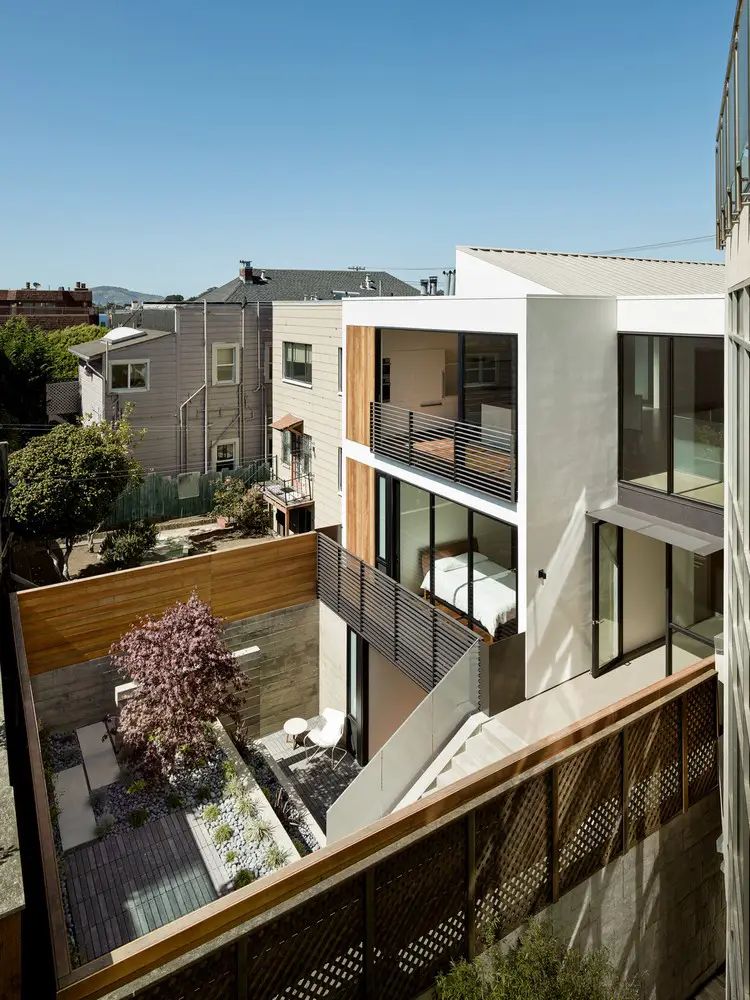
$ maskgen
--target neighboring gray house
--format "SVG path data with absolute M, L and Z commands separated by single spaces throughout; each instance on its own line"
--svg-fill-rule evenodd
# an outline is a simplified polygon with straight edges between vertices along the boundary
M 218 304 L 198 302 L 164 306 L 159 311 L 162 322 L 159 329 L 137 326 L 117 327 L 98 340 L 70 348 L 79 359 L 82 414 L 109 420 L 121 413 L 127 403 L 133 403 L 132 425 L 147 432 L 136 453 L 144 468 L 163 474 L 236 468 L 268 454 L 267 426 L 271 404 L 268 366 L 264 367 L 264 358 L 270 355 L 270 307 L 234 303 Z

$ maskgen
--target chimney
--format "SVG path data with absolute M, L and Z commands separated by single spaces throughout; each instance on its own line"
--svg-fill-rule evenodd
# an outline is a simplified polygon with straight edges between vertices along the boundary
M 87 286 L 86 283 L 82 282 L 81 281 L 80 286 L 81 290 L 87 290 Z
M 429 277 L 429 290 L 428 294 L 433 295 L 437 295 L 437 290 L 438 276 L 434 275 Z
M 25 284 L 25 288 L 30 290 L 31 286 L 31 284 L 28 280 Z
M 240 266 L 239 275 L 240 279 L 245 283 L 252 281 L 253 273 L 252 261 L 240 260 L 239 262 Z
M 420 279 L 420 294 L 425 295 L 429 294 L 428 289 L 428 279 L 422 278 L 424 279 Z

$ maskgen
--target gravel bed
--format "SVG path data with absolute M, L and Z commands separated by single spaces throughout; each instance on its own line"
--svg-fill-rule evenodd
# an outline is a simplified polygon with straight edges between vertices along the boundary
M 310 853 L 319 849 L 319 844 L 288 795 L 285 788 L 278 781 L 267 761 L 265 749 L 258 743 L 245 744 L 235 739 L 235 744 L 243 759 L 271 804 L 286 831 L 292 839 L 301 856 L 305 856 Z
M 83 757 L 76 731 L 58 733 L 50 733 L 47 738 L 48 759 L 53 771 L 57 773 L 83 763 Z

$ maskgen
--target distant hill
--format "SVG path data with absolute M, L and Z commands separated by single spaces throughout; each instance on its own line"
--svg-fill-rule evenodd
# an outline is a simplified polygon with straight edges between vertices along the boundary
M 91 290 L 93 294 L 93 302 L 97 305 L 105 305 L 112 303 L 122 306 L 130 305 L 133 300 L 142 301 L 161 301 L 163 297 L 155 294 L 140 292 L 117 286 L 92 286 Z

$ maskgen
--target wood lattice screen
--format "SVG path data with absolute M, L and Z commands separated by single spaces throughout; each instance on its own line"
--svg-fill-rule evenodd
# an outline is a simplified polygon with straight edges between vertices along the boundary
M 588 741 L 520 781 L 501 787 L 490 801 L 398 849 L 333 887 L 318 886 L 294 909 L 271 919 L 239 939 L 204 955 L 176 974 L 132 993 L 140 1000 L 335 1000 L 359 997 L 408 1000 L 430 986 L 437 972 L 461 956 L 471 956 L 489 930 L 502 937 L 714 789 L 718 782 L 716 680 L 716 675 Z

